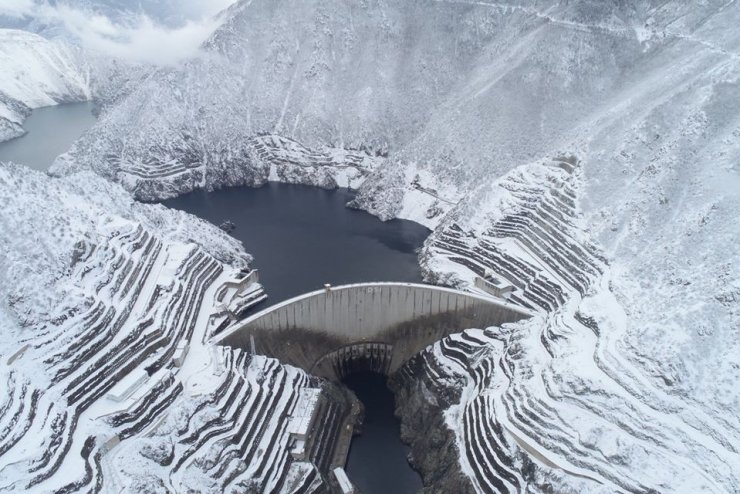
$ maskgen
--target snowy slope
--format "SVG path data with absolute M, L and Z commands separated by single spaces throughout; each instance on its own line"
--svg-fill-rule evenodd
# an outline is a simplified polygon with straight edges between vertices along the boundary
M 597 492 L 736 492 L 738 485 L 740 427 L 733 411 L 739 399 L 736 387 L 738 342 L 733 336 L 737 316 L 726 284 L 732 285 L 732 273 L 719 283 L 702 271 L 709 269 L 727 270 L 726 259 L 737 259 L 737 251 L 696 248 L 706 264 L 692 270 L 693 252 L 681 251 L 686 266 L 679 273 L 665 265 L 677 263 L 658 238 L 640 255 L 607 257 L 590 239 L 579 213 L 586 168 L 557 161 L 526 164 L 479 188 L 449 214 L 425 244 L 421 262 L 430 279 L 472 289 L 473 278 L 489 270 L 516 289 L 509 300 L 543 314 L 527 323 L 505 328 L 488 328 L 481 343 L 446 341 L 424 360 L 450 368 L 467 383 L 459 403 L 443 412 L 462 452 L 461 467 L 471 480 L 473 491 L 541 489 L 552 483 L 562 490 Z M 736 198 L 717 207 L 717 214 L 737 208 Z M 672 229 L 697 228 L 693 222 L 673 221 Z M 672 248 L 681 249 L 682 235 L 672 236 Z M 645 279 L 646 263 L 660 266 Z M 725 231 L 721 226 L 714 233 L 721 242 Z
M 282 367 L 275 360 L 248 356 L 238 351 L 212 348 L 206 341 L 234 307 L 247 308 L 265 298 L 261 286 L 244 273 L 249 258 L 239 243 L 213 226 L 184 213 L 158 206 L 138 204 L 119 186 L 87 172 L 59 180 L 15 164 L 0 165 L 0 245 L 4 254 L 0 262 L 0 377 L 4 391 L 0 397 L 0 490 L 14 492 L 77 492 L 84 489 L 137 492 L 166 484 L 173 489 L 203 491 L 210 486 L 280 486 L 291 464 L 285 411 L 295 404 L 299 390 L 313 384 L 303 372 Z M 152 433 L 177 446 L 176 464 L 156 466 L 157 455 L 144 435 Z M 246 468 L 243 455 L 258 448 L 282 467 L 269 470 Z M 210 420 L 226 412 L 228 403 L 237 411 L 221 422 Z M 222 472 L 203 467 L 227 457 Z M 310 463 L 301 472 L 311 480 L 317 475 Z M 169 476 L 178 473 L 175 487 Z M 260 429 L 251 427 L 259 419 Z
M 398 1 L 349 4 L 332 0 L 239 2 L 206 46 L 209 54 L 173 69 L 159 71 L 124 98 L 54 166 L 60 175 L 91 169 L 149 200 L 196 189 L 280 179 L 332 186 L 335 175 L 347 167 L 345 150 L 373 163 L 355 170 L 360 194 L 355 204 L 383 218 L 405 217 L 435 228 L 420 257 L 429 280 L 473 290 L 474 277 L 488 270 L 517 287 L 513 300 L 540 313 L 527 324 L 475 334 L 473 343 L 451 339 L 424 360 L 465 381 L 461 402 L 441 410 L 459 449 L 460 467 L 475 491 L 652 492 L 740 492 L 740 393 L 736 384 L 740 378 L 740 253 L 738 245 L 740 194 L 740 5 L 735 2 L 476 2 Z M 259 159 L 253 143 L 267 135 L 289 145 Z M 312 167 L 308 155 L 341 156 Z M 299 157 L 286 161 L 284 150 L 300 150 Z
M 29 109 L 61 103 L 87 100 L 91 98 L 90 81 L 90 69 L 79 49 L 60 41 L 51 41 L 29 32 L 7 29 L 0 29 L 0 109 L 0 142 L 23 134 L 21 124 L 28 113 Z

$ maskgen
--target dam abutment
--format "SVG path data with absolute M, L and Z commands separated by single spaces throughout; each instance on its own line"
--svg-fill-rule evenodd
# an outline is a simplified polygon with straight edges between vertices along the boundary
M 329 465 L 326 456 L 307 457 L 326 476 L 334 475 L 339 485 L 344 474 L 342 459 L 347 458 L 350 443 L 357 444 L 357 458 L 365 458 L 384 448 L 376 442 L 390 440 L 386 431 L 401 424 L 398 438 L 403 442 L 387 451 L 396 454 L 404 448 L 411 455 L 414 474 L 397 466 L 405 463 L 409 456 L 383 458 L 388 461 L 383 468 L 394 469 L 412 491 L 420 488 L 418 474 L 426 481 L 454 455 L 453 438 L 433 403 L 426 403 L 418 386 L 427 386 L 424 376 L 414 376 L 411 370 L 419 363 L 413 358 L 430 345 L 448 336 L 472 328 L 490 328 L 532 317 L 526 310 L 493 297 L 431 285 L 387 282 L 331 286 L 290 299 L 263 310 L 233 325 L 214 338 L 215 343 L 274 358 L 285 364 L 300 368 L 312 375 L 327 380 L 325 391 L 341 384 L 368 373 L 381 376 L 394 403 L 388 413 L 388 395 L 373 384 L 374 378 L 359 379 L 363 393 L 368 394 L 374 420 L 383 420 L 382 424 L 375 423 L 357 439 L 352 439 L 366 426 L 364 401 L 350 398 L 355 395 L 350 393 L 341 398 L 325 392 L 326 406 L 318 407 L 313 413 L 322 416 L 302 440 L 333 450 L 334 461 Z M 367 486 L 373 485 L 378 472 L 372 470 L 366 462 L 354 460 L 347 463 L 349 476 Z M 445 457 L 421 454 L 430 441 L 450 449 Z M 457 470 L 448 472 L 451 479 L 463 479 L 462 473 Z M 379 409 L 390 415 L 391 420 L 377 418 Z M 418 406 L 419 415 L 414 415 L 412 409 Z

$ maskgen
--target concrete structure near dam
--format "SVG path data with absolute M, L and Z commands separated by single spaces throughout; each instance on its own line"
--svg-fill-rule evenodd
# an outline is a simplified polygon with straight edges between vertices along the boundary
M 403 283 L 364 283 L 325 288 L 299 296 L 266 309 L 234 325 L 214 340 L 218 344 L 241 348 L 259 354 L 275 357 L 284 363 L 300 367 L 313 374 L 331 379 L 340 379 L 353 371 L 370 370 L 388 375 L 398 369 L 404 362 L 427 346 L 450 334 L 470 328 L 484 328 L 517 321 L 533 315 L 523 309 L 494 298 L 430 285 Z

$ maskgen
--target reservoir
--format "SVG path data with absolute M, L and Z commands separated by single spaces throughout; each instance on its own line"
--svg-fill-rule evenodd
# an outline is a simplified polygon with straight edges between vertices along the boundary
M 23 126 L 27 133 L 22 136 L 0 143 L 0 162 L 12 161 L 40 171 L 47 171 L 57 156 L 67 151 L 73 142 L 95 123 L 96 118 L 92 113 L 93 104 L 89 102 L 56 105 L 35 109 L 28 118 L 24 121 Z
M 257 268 L 271 304 L 320 288 L 325 283 L 336 285 L 360 282 L 385 281 L 422 282 L 416 251 L 429 234 L 429 230 L 414 222 L 399 220 L 382 222 L 370 214 L 344 207 L 355 195 L 349 190 L 327 190 L 306 186 L 269 183 L 260 188 L 234 187 L 211 192 L 198 191 L 163 202 L 166 206 L 186 211 L 218 225 L 228 220 L 235 226 L 231 235 L 242 241 L 247 251 L 255 257 L 252 266 Z M 346 469 L 350 478 L 364 494 L 403 494 L 416 492 L 422 488 L 420 477 L 407 462 L 408 447 L 400 441 L 400 425 L 394 414 L 394 399 L 385 382 L 385 377 L 373 374 L 352 374 L 344 382 L 365 405 L 364 433 L 353 440 Z M 58 155 L 68 150 L 74 141 L 95 123 L 91 103 L 73 103 L 36 109 L 23 124 L 28 134 L 0 144 L 0 162 L 12 161 L 46 172 Z
M 416 251 L 429 234 L 429 230 L 414 222 L 403 220 L 381 221 L 366 212 L 347 208 L 345 204 L 355 196 L 346 189 L 327 190 L 315 187 L 269 182 L 260 188 L 235 187 L 209 192 L 200 190 L 162 202 L 165 206 L 186 211 L 217 225 L 229 220 L 235 227 L 230 234 L 242 241 L 247 252 L 254 256 L 252 267 L 259 269 L 260 280 L 269 296 L 269 305 L 321 288 L 326 283 L 336 285 L 360 282 L 387 281 L 422 282 Z
M 319 188 L 270 182 L 260 188 L 236 187 L 209 192 L 197 191 L 163 202 L 166 206 L 186 211 L 218 225 L 229 220 L 235 227 L 230 234 L 243 242 L 246 250 L 254 256 L 253 267 L 259 269 L 261 282 L 269 296 L 269 305 L 322 287 L 324 283 L 336 285 L 360 282 L 385 281 L 422 282 L 416 251 L 429 234 L 429 230 L 417 223 L 401 220 L 382 222 L 366 212 L 349 209 L 344 205 L 355 196 L 348 190 L 325 190 Z M 363 494 L 405 494 L 417 492 L 422 486 L 420 477 L 406 461 L 409 449 L 400 439 L 400 424 L 394 415 L 394 397 L 386 385 L 384 375 L 358 373 L 347 376 L 344 382 L 365 405 L 365 418 L 362 434 L 353 439 L 346 467 L 347 474 Z

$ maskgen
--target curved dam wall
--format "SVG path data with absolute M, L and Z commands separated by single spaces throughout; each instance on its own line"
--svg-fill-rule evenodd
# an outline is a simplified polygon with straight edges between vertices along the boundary
M 238 323 L 216 339 L 217 343 L 239 348 L 274 357 L 284 363 L 300 367 L 316 375 L 332 379 L 337 379 L 354 370 L 371 370 L 387 374 L 394 372 L 409 358 L 431 344 L 448 335 L 470 328 L 483 328 L 520 320 L 532 316 L 528 312 L 499 300 L 456 290 L 428 285 L 404 283 L 369 283 L 338 286 L 305 294 L 266 309 Z

